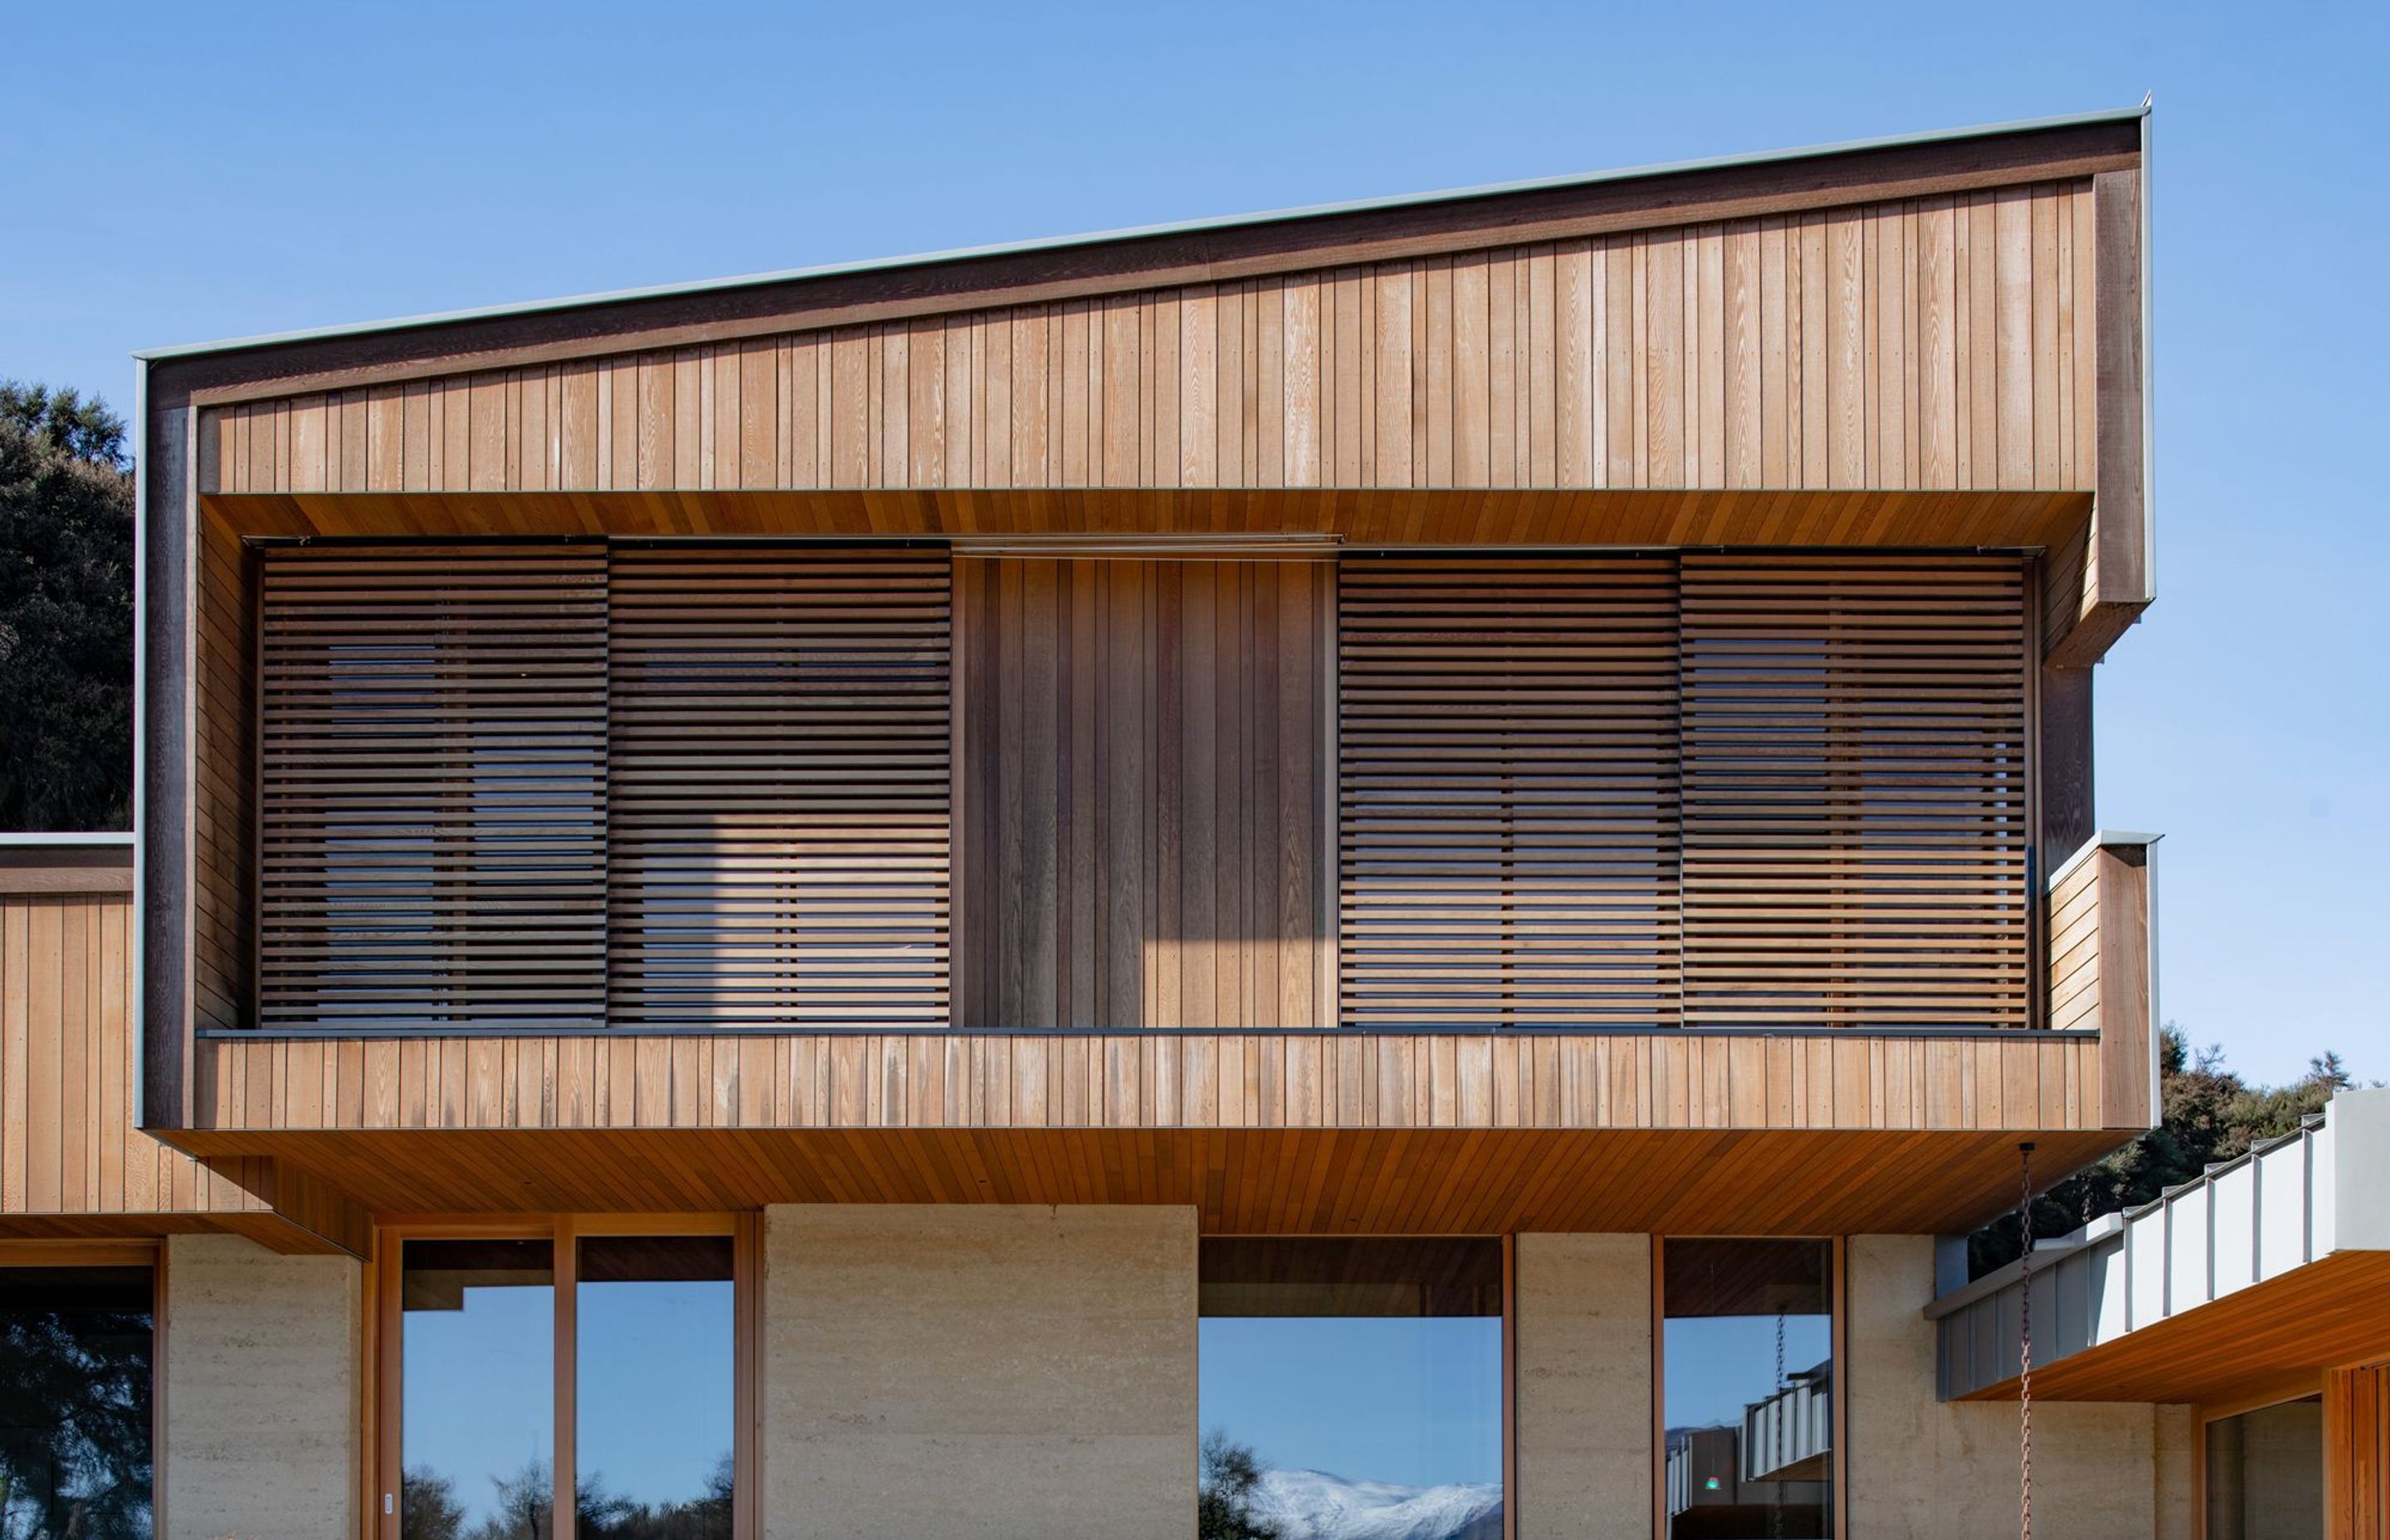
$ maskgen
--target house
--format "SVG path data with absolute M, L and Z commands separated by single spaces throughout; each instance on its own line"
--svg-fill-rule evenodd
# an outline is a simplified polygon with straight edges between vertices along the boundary
M 2152 1123 L 2151 841 L 2101 831 L 2091 800 L 2094 665 L 2151 600 L 2144 113 L 2136 111 L 938 255 L 172 350 L 143 364 L 140 823 L 135 838 L 10 844 L 0 866 L 0 1301 L 46 1333 L 44 1390 L 10 1404 L 8 1534 L 459 1540 L 523 1536 L 1145 1536 L 2007 1535 L 2025 1473 L 2000 1300 L 2060 1287 L 2086 1239 L 2031 1279 L 1966 1278 L 1960 1238 Z M 2243 1495 L 2308 1482 L 2322 1534 L 2380 1534 L 2384 1382 L 2379 1229 L 2287 1264 L 2355 1309 L 2317 1349 L 2176 1377 L 2129 1341 L 2232 1300 L 2084 1328 L 2036 1308 L 2032 1515 L 2041 1536 L 2242 1534 Z M 1989 1301 L 1983 1358 L 1952 1344 Z

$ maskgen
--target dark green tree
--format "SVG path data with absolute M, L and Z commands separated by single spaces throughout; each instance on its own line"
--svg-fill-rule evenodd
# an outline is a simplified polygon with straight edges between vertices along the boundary
M 2337 1055 L 2330 1052 L 2312 1059 L 2308 1074 L 2285 1087 L 2253 1086 L 2224 1064 L 2220 1046 L 2194 1052 L 2183 1033 L 2171 1023 L 2164 1029 L 2160 1047 L 2160 1124 L 2101 1161 L 2038 1192 L 2033 1210 L 2033 1234 L 2045 1238 L 2068 1233 L 2093 1218 L 2152 1202 L 2167 1189 L 2198 1178 L 2211 1163 L 2231 1160 L 2265 1139 L 2290 1133 L 2351 1081 Z M 2012 1212 L 1970 1238 L 1970 1266 L 1976 1277 L 2016 1258 L 2022 1251 L 2020 1218 Z
M 0 1534 L 11 1540 L 145 1540 L 149 1532 L 151 1324 L 148 1308 L 126 1303 L 66 1303 L 52 1300 L 0 1301 Z
M 403 1540 L 461 1540 L 468 1513 L 456 1499 L 453 1482 L 425 1466 L 410 1466 L 403 1473 L 400 1495 L 400 1534 Z
M 125 453 L 125 424 L 101 403 L 15 382 L 0 382 L 0 724 L 5 724 L 6 753 L 0 755 L 0 829 L 121 830 L 131 826 L 134 493 Z
M 1252 1447 L 1230 1441 L 1223 1430 L 1214 1429 L 1204 1436 L 1200 1450 L 1199 1503 L 1199 1540 L 1280 1540 L 1278 1528 L 1253 1514 L 1254 1498 L 1264 1469 Z

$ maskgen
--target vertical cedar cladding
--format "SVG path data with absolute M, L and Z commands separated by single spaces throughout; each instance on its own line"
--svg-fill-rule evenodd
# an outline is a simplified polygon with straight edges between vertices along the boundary
M 1333 1024 L 1326 989 L 1327 646 L 1332 616 L 1332 575 L 1326 562 L 1300 560 L 963 558 L 957 564 L 964 925 L 957 1024 L 968 1029 L 1310 1027 Z
M 669 548 L 617 551 L 611 569 L 609 1016 L 617 1024 L 943 1024 L 947 1017 L 950 579 L 944 552 Z
M 1656 1026 L 1677 1020 L 1677 572 L 1672 559 L 1349 558 L 1341 574 L 1339 633 L 1342 1019 L 1350 1026 Z
M 2020 558 L 1945 555 L 1882 558 L 1686 555 L 1682 562 L 1685 1017 L 1687 1026 L 2019 1027 L 2027 1024 L 2029 994 L 2025 584 Z
M 259 1022 L 263 1025 L 413 1028 L 466 1025 L 586 1026 L 603 1020 L 607 558 L 597 547 L 313 548 L 269 552 L 262 564 Z

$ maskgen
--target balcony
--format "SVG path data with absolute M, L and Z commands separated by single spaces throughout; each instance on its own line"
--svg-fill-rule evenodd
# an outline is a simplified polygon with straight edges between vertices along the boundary
M 201 1008 L 172 1128 L 197 1152 L 288 1155 L 379 1206 L 483 1206 L 495 1169 L 511 1203 L 720 1207 L 771 1194 L 854 1199 L 1201 1200 L 1226 1227 L 1301 1230 L 1325 1223 L 1806 1232 L 1929 1225 L 1997 1206 L 2018 1130 L 2087 1159 L 2146 1121 L 2147 1017 L 2118 944 L 2146 949 L 2126 846 L 2101 845 L 2036 892 L 2032 566 L 2014 555 L 1419 555 L 1294 545 L 1265 557 L 1182 548 L 1053 557 L 929 545 L 596 542 L 463 545 L 234 545 L 213 571 L 222 685 L 208 694 L 193 981 Z

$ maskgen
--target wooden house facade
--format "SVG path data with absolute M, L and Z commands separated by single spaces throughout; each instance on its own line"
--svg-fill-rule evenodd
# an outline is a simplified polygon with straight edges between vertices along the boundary
M 1492 1322 L 1489 1459 L 1460 1534 L 1988 1534 L 2020 1471 L 1981 1447 L 2012 1405 L 1935 1401 L 1928 1299 L 1964 1279 L 1948 1242 L 2016 1206 L 2023 1143 L 2046 1185 L 2154 1122 L 2151 840 L 2102 831 L 2092 804 L 2093 666 L 2151 601 L 2145 114 L 2128 113 L 1028 245 L 179 350 L 148 357 L 141 411 L 141 803 L 136 839 L 94 854 L 17 849 L 0 907 L 0 1264 L 151 1269 L 156 1290 L 156 1531 L 456 1540 L 482 1499 L 423 1472 L 502 1395 L 443 1403 L 436 1344 L 502 1295 L 538 1303 L 544 1391 L 489 1436 L 536 1453 L 521 1534 L 649 1534 L 586 1490 L 647 1457 L 606 1378 L 610 1290 L 715 1289 L 723 1306 L 719 1479 L 674 1512 L 705 1535 L 1189 1534 L 1214 1522 L 1213 1323 L 1381 1313 Z M 2063 1444 L 2037 1510 L 2049 1533 L 2194 1534 L 2197 1410 L 2088 1392 L 2042 1414 Z M 1805 1454 L 1678 1434 L 1664 1356 L 1680 1326 L 1789 1310 L 1831 1347 L 1800 1391 Z M 270 1396 L 245 1369 L 263 1311 L 292 1321 Z M 1285 1540 L 1317 1519 L 1266 1471 Z M 1729 1502 L 1701 1460 L 1740 1456 Z

